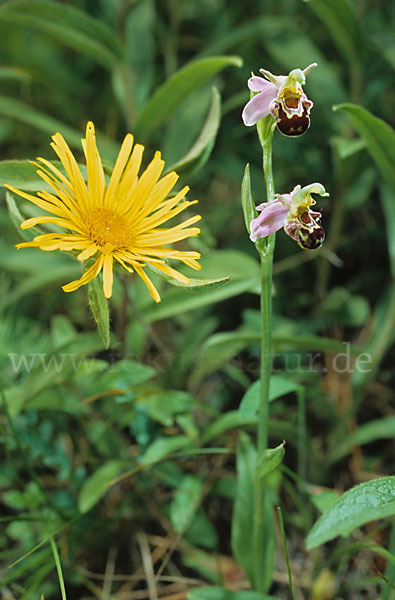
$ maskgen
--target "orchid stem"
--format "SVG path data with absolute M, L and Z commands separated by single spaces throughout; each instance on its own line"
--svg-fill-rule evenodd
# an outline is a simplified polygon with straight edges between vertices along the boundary
M 257 444 L 258 458 L 267 450 L 269 433 L 268 425 L 269 419 L 269 389 L 272 361 L 271 319 L 272 313 L 272 279 L 273 257 L 275 242 L 275 233 L 262 240 L 264 244 L 259 249 L 261 264 L 261 321 L 262 325 L 261 342 L 260 391 L 260 396 L 257 435 Z M 254 570 L 254 585 L 256 592 L 265 593 L 270 582 L 271 574 L 269 565 L 272 564 L 272 559 L 267 554 L 271 550 L 271 545 L 267 543 L 265 528 L 265 508 L 266 504 L 265 497 L 265 478 L 257 477 L 255 490 L 254 529 L 253 539 L 255 563 Z M 258 134 L 261 142 L 263 153 L 263 167 L 266 184 L 267 201 L 272 201 L 274 197 L 274 182 L 272 168 L 272 139 L 273 131 L 271 127 L 272 120 L 258 127 Z

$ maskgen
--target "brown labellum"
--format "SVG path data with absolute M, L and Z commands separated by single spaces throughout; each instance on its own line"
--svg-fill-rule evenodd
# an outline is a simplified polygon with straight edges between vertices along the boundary
M 306 132 L 310 125 L 310 119 L 308 115 L 309 109 L 306 107 L 303 108 L 303 112 L 301 116 L 294 114 L 293 116 L 289 117 L 280 104 L 278 106 L 276 123 L 277 127 L 281 133 L 287 136 L 293 137 L 302 135 Z
M 321 247 L 325 239 L 325 233 L 323 227 L 317 224 L 312 230 L 308 230 L 303 228 L 299 229 L 296 233 L 297 242 L 302 249 L 313 250 L 317 249 Z

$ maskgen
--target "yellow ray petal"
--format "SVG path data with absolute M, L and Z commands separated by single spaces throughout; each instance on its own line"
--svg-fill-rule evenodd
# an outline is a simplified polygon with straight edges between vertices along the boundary
M 155 268 L 170 276 L 178 281 L 182 283 L 189 284 L 190 284 L 190 282 L 189 278 L 172 268 L 165 264 L 155 264 Z
M 134 190 L 129 210 L 127 213 L 128 217 L 132 215 L 136 215 L 147 199 L 150 193 L 157 181 L 164 167 L 164 162 L 161 158 L 160 152 L 156 152 L 154 158 L 141 176 Z
M 78 198 L 82 206 L 86 211 L 89 207 L 89 200 L 88 191 L 77 163 L 69 147 L 60 133 L 56 133 L 52 138 L 54 140 L 51 145 L 61 161 L 70 181 L 74 195 Z
M 157 210 L 160 204 L 168 195 L 175 185 L 179 177 L 174 171 L 165 176 L 156 183 L 149 196 L 146 206 L 143 206 L 136 217 L 137 221 L 139 221 L 144 218 L 155 210 Z M 184 195 L 190 190 L 187 186 L 182 190 L 185 191 Z M 184 196 L 180 195 L 180 199 Z
M 24 230 L 34 226 L 41 223 L 52 223 L 59 226 L 64 228 L 73 230 L 79 233 L 84 233 L 80 229 L 75 226 L 72 222 L 66 219 L 58 218 L 50 216 L 44 216 L 40 217 L 35 217 L 28 219 L 21 223 L 20 227 Z
M 37 197 L 17 189 L 5 183 L 5 187 L 12 192 L 28 200 L 40 208 L 46 211 L 59 216 L 64 216 L 64 210 L 59 207 Z
M 113 257 L 111 253 L 104 255 L 103 270 L 103 288 L 104 294 L 106 298 L 110 298 L 112 296 L 113 276 Z
M 83 275 L 80 279 L 70 282 L 61 288 L 66 292 L 71 292 L 88 283 L 96 277 L 102 268 L 104 259 L 101 254 L 96 261 Z
M 118 187 L 117 198 L 117 210 L 122 214 L 129 208 L 131 199 L 133 197 L 134 191 L 138 181 L 137 176 L 140 168 L 144 150 L 144 146 L 137 144 L 134 147 L 128 163 L 125 169 L 121 180 Z
M 90 245 L 83 250 L 77 257 L 78 260 L 82 261 L 86 260 L 91 257 L 98 251 L 98 247 L 90 242 L 86 242 L 90 244 Z
M 108 207 L 113 205 L 115 201 L 115 197 L 120 180 L 125 168 L 127 162 L 129 158 L 133 145 L 133 137 L 131 134 L 127 134 L 123 142 L 115 164 L 105 196 L 104 205 Z
M 157 290 L 152 282 L 146 274 L 145 272 L 140 266 L 136 265 L 135 269 L 139 276 L 142 278 L 146 285 L 150 293 L 150 294 L 155 301 L 156 302 L 160 302 L 161 300 L 160 296 Z
M 101 158 L 96 145 L 95 130 L 92 122 L 88 122 L 86 128 L 86 139 L 81 140 L 86 159 L 89 197 L 90 197 L 90 206 L 101 206 L 102 204 L 105 190 L 105 181 Z

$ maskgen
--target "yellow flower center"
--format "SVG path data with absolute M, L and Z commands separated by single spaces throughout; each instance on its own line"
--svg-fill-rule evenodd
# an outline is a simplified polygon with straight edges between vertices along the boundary
M 82 217 L 88 231 L 89 238 L 98 246 L 105 246 L 120 249 L 130 248 L 133 238 L 129 224 L 123 216 L 106 207 L 99 207 L 92 210 Z

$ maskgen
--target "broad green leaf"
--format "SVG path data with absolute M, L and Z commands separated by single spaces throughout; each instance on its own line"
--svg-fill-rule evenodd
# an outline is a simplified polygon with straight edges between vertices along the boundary
M 257 415 L 259 408 L 260 380 L 258 380 L 252 384 L 242 398 L 239 409 L 240 414 L 244 417 L 251 417 Z M 300 385 L 293 382 L 280 375 L 272 375 L 270 379 L 269 398 L 270 402 L 291 392 L 296 392 L 301 389 Z
M 158 462 L 171 455 L 178 450 L 183 450 L 187 448 L 192 448 L 191 442 L 187 436 L 183 435 L 174 435 L 170 437 L 160 437 L 150 444 L 143 457 L 143 464 L 148 465 Z
M 395 212 L 394 208 L 395 204 L 395 190 L 391 190 L 388 186 L 383 186 L 380 190 L 380 197 L 383 210 L 385 217 L 385 221 L 387 233 L 387 237 L 388 251 L 390 259 L 392 277 L 395 281 Z
M 155 129 L 164 123 L 186 97 L 191 92 L 215 74 L 227 66 L 242 66 L 242 60 L 236 56 L 217 56 L 198 60 L 188 64 L 182 68 L 173 75 L 158 88 L 138 117 L 135 127 L 136 138 L 147 140 Z
M 5 160 L 0 162 L 0 186 L 7 184 L 25 191 L 32 192 L 43 190 L 49 191 L 51 189 L 49 185 L 40 178 L 37 174 L 37 167 L 28 160 Z
M 326 490 L 322 492 L 311 496 L 311 500 L 315 507 L 322 513 L 327 512 L 339 498 L 339 494 L 333 490 Z
M 154 305 L 150 299 L 145 306 L 140 308 L 147 321 L 155 321 L 176 315 L 221 301 L 247 291 L 257 293 L 260 280 L 260 270 L 259 263 L 254 259 L 240 252 L 229 250 L 211 252 L 201 260 L 202 268 L 201 273 L 204 279 L 212 279 L 221 280 L 231 277 L 231 279 L 226 285 L 205 291 L 201 291 L 197 294 L 187 293 L 184 288 L 168 289 L 163 293 L 161 303 Z M 192 269 L 181 268 L 183 272 L 189 276 Z
M 308 2 L 317 14 L 327 26 L 338 48 L 341 55 L 347 56 L 348 60 L 353 63 L 354 61 L 359 62 L 361 41 L 359 28 L 355 10 L 349 0 L 304 0 Z
M 68 5 L 40 0 L 12 0 L 3 4 L 0 9 L 0 20 L 13 24 L 19 24 L 33 27 L 52 36 L 57 41 L 75 49 L 84 55 L 88 55 L 104 66 L 111 68 L 122 58 L 122 50 L 119 42 L 114 32 L 102 22 L 90 16 L 85 12 Z
M 332 107 L 336 111 L 340 110 L 345 112 L 358 132 L 366 140 L 366 147 L 384 177 L 391 186 L 395 189 L 395 132 L 391 126 L 381 119 L 373 115 L 368 111 L 360 106 L 351 104 L 342 104 Z
M 380 299 L 373 313 L 372 320 L 371 334 L 357 360 L 356 366 L 351 375 L 351 381 L 354 388 L 358 393 L 358 400 L 362 397 L 360 393 L 363 389 L 374 376 L 378 366 L 384 355 L 395 339 L 395 283 L 391 282 L 389 288 L 383 291 Z
M 185 290 L 185 291 L 198 292 L 216 288 L 221 287 L 230 281 L 231 277 L 211 278 L 189 278 L 190 283 L 186 284 L 177 280 L 165 273 L 164 273 L 152 265 L 148 265 L 149 269 L 163 279 L 175 287 L 181 288 Z
M 68 317 L 58 314 L 60 315 L 54 315 L 51 320 L 51 333 L 52 345 L 54 349 L 60 349 L 71 342 L 75 340 L 78 334 L 76 330 L 71 322 Z
M 196 404 L 196 400 L 186 392 L 174 390 L 168 390 L 150 394 L 145 392 L 136 400 L 140 406 L 144 406 L 147 410 L 149 417 L 161 423 L 165 426 L 170 426 L 174 423 L 175 416 L 185 413 L 189 413 Z
M 243 427 L 247 425 L 255 425 L 257 421 L 256 415 L 252 416 L 248 415 L 247 416 L 241 415 L 238 411 L 229 411 L 222 415 L 205 429 L 201 439 L 202 443 L 206 443 L 226 431 L 234 428 Z
M 124 391 L 128 391 L 132 388 L 142 384 L 152 378 L 155 374 L 155 370 L 151 367 L 132 360 L 125 359 L 118 361 L 112 365 L 110 369 L 100 377 L 98 384 L 99 389 L 103 390 L 115 388 Z
M 257 459 L 256 450 L 249 436 L 245 433 L 241 433 L 238 442 L 236 457 L 237 485 L 237 492 L 233 510 L 231 532 L 231 540 L 233 553 L 238 563 L 243 569 L 251 583 L 254 581 L 254 568 L 255 560 L 253 554 L 253 529 L 254 501 Z
M 246 164 L 245 170 L 242 182 L 241 195 L 241 199 L 242 203 L 243 213 L 245 224 L 248 234 L 250 234 L 250 223 L 258 214 L 252 197 L 251 190 L 250 173 L 249 164 Z
M 108 301 L 104 294 L 103 288 L 102 284 L 96 276 L 88 285 L 88 299 L 92 315 L 95 321 L 105 349 L 108 349 L 110 344 L 110 316 L 109 312 Z
M 389 416 L 387 417 L 371 421 L 365 424 L 360 426 L 349 434 L 347 436 L 343 441 L 337 444 L 329 458 L 330 461 L 336 461 L 346 455 L 352 450 L 353 446 L 366 444 L 381 439 L 393 439 L 395 435 L 395 416 Z
M 58 120 L 17 99 L 4 96 L 0 96 L 0 114 L 8 118 L 14 119 L 46 133 L 51 136 L 57 132 L 61 132 L 69 146 L 79 150 L 82 157 L 81 138 L 85 136 L 85 131 L 79 132 Z M 98 141 L 98 145 L 101 156 L 109 160 L 113 159 L 118 155 L 119 147 L 112 140 L 99 133 L 97 135 Z M 49 145 L 51 140 L 49 138 L 48 143 L 48 154 L 53 153 Z M 46 189 L 43 181 L 38 189 Z M 23 189 L 37 189 L 31 187 Z M 42 181 L 38 176 L 38 181 Z M 4 183 L 10 183 L 8 180 Z
M 186 475 L 181 482 L 177 491 L 170 505 L 170 519 L 176 532 L 179 533 L 186 529 L 191 522 L 200 504 L 200 500 L 203 489 L 203 483 L 198 477 L 190 475 Z
M 249 590 L 237 591 L 215 586 L 209 586 L 205 587 L 192 588 L 187 594 L 188 600 L 279 600 L 279 598 L 270 595 L 262 594 Z
M 312 549 L 340 535 L 346 536 L 354 529 L 371 521 L 395 515 L 395 476 L 389 476 L 364 483 L 356 486 L 347 492 L 326 512 L 320 518 L 307 536 L 307 548 Z
M 32 241 L 34 237 L 43 233 L 38 228 L 34 227 L 24 230 L 20 226 L 25 219 L 20 212 L 15 202 L 14 195 L 6 191 L 6 201 L 10 218 L 16 229 L 23 239 L 27 241 Z
M 199 136 L 187 154 L 180 160 L 166 169 L 167 173 L 174 170 L 178 173 L 182 173 L 184 177 L 196 172 L 205 164 L 209 157 L 213 148 L 216 138 L 220 122 L 221 114 L 221 97 L 216 87 L 212 87 L 212 99 L 210 109 L 205 123 L 201 131 Z
M 170 519 L 176 532 L 182 534 L 188 542 L 192 544 L 209 548 L 214 548 L 217 544 L 217 535 L 215 530 L 211 523 L 207 518 L 201 506 L 201 498 L 203 491 L 203 483 L 198 477 L 190 475 L 186 475 L 181 482 L 170 505 Z
M 332 142 L 336 148 L 340 157 L 343 159 L 345 159 L 362 150 L 366 148 L 366 143 L 365 139 L 360 138 L 356 139 L 351 139 L 340 137 L 332 137 Z
M 257 464 L 256 473 L 257 477 L 264 477 L 267 475 L 280 465 L 284 456 L 285 452 L 284 447 L 286 442 L 283 442 L 275 448 L 270 448 L 265 450 L 263 454 L 258 456 L 258 460 Z
M 98 468 L 87 480 L 84 484 L 79 494 L 78 501 L 78 509 L 83 514 L 89 511 L 105 494 L 108 490 L 108 485 L 114 478 L 118 476 L 124 464 L 122 461 L 114 460 L 106 463 Z

